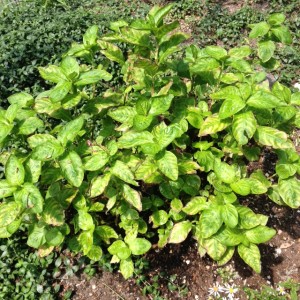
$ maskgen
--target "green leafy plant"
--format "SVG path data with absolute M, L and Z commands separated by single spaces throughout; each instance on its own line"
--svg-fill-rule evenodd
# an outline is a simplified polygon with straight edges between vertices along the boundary
M 244 290 L 249 300 L 259 300 L 268 299 L 273 300 L 288 299 L 295 300 L 299 299 L 297 294 L 299 290 L 300 286 L 299 283 L 297 283 L 291 280 L 287 280 L 287 281 L 279 283 L 278 287 L 276 289 L 268 286 L 263 286 L 260 291 L 248 288 L 244 288 Z
M 133 257 L 142 255 L 149 251 L 154 243 L 163 248 L 168 243 L 182 243 L 191 232 L 198 242 L 200 256 L 207 254 L 221 265 L 228 262 L 236 250 L 244 261 L 259 273 L 261 269 L 259 244 L 268 241 L 277 231 L 266 226 L 269 217 L 254 213 L 241 199 L 250 195 L 267 194 L 275 203 L 296 208 L 300 207 L 299 157 L 289 136 L 294 127 L 299 127 L 299 109 L 300 93 L 292 93 L 289 88 L 277 82 L 271 87 L 265 81 L 267 64 L 276 63 L 272 56 L 278 39 L 281 43 L 291 42 L 290 35 L 282 23 L 285 17 L 280 14 L 271 15 L 266 23 L 253 24 L 250 36 L 257 38 L 258 50 L 251 48 L 250 44 L 227 50 L 219 46 L 208 46 L 202 49 L 194 45 L 186 46 L 187 35 L 177 30 L 180 22 L 164 23 L 164 18 L 173 7 L 169 5 L 164 7 L 154 6 L 145 19 L 137 19 L 130 23 L 120 20 L 110 24 L 111 33 L 98 37 L 98 26 L 91 26 L 83 36 L 83 43 L 74 43 L 59 65 L 51 65 L 39 68 L 40 76 L 55 86 L 34 98 L 25 92 L 8 97 L 9 108 L 0 111 L 0 142 L 5 150 L 0 157 L 6 178 L 0 181 L 0 238 L 10 237 L 23 222 L 29 225 L 27 245 L 39 249 L 40 256 L 45 256 L 64 243 L 75 253 L 80 252 L 95 261 L 100 260 L 104 251 L 112 256 L 111 263 L 119 263 L 120 271 L 126 279 L 134 274 Z M 259 161 L 266 149 L 275 153 L 278 158 L 274 174 L 265 175 L 260 167 L 252 172 L 246 168 L 250 161 Z M 94 59 L 100 56 L 121 65 L 123 83 L 119 88 L 107 89 L 107 83 L 114 77 Z M 125 55 L 117 43 L 127 44 L 129 49 Z M 21 139 L 22 149 L 11 147 Z

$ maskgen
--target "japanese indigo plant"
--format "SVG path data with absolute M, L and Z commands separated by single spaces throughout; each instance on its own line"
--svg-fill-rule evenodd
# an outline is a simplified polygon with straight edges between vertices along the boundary
M 300 93 L 292 93 L 289 88 L 277 82 L 270 88 L 265 80 L 267 72 L 277 69 L 280 63 L 273 57 L 278 44 L 290 44 L 292 40 L 288 28 L 283 25 L 285 18 L 281 13 L 272 14 L 266 21 L 251 26 L 250 38 L 256 40 L 245 45 L 227 50 L 219 46 L 210 46 L 200 49 L 195 45 L 187 45 L 188 36 L 178 30 L 179 22 L 165 23 L 164 18 L 173 6 L 169 5 L 164 7 L 154 6 L 145 20 L 136 19 L 130 24 L 124 21 L 110 23 L 112 33 L 99 37 L 97 25 L 92 27 L 83 35 L 83 44 L 73 44 L 59 65 L 39 67 L 40 76 L 55 86 L 34 98 L 26 93 L 14 94 L 8 98 L 10 105 L 7 110 L 0 110 L 0 144 L 2 148 L 0 160 L 4 167 L 4 175 L 0 182 L 0 238 L 8 238 L 22 226 L 28 226 L 28 245 L 37 248 L 40 256 L 46 256 L 63 243 L 76 253 L 80 252 L 97 262 L 106 251 L 112 255 L 111 263 L 120 263 L 120 270 L 125 278 L 131 277 L 134 271 L 132 256 L 145 254 L 154 244 L 163 247 L 168 243 L 182 243 L 190 233 L 197 240 L 200 256 L 207 254 L 220 265 L 226 264 L 237 250 L 241 258 L 257 272 L 261 271 L 259 244 L 270 240 L 277 231 L 266 226 L 269 216 L 255 213 L 243 203 L 252 195 L 264 194 L 277 204 L 297 209 L 300 205 L 300 160 L 290 135 L 300 123 Z M 122 67 L 121 85 L 117 88 L 107 88 L 107 82 L 113 78 L 102 65 L 95 65 L 94 58 L 101 55 Z M 260 162 L 266 150 L 277 155 L 276 167 L 273 174 L 264 174 L 261 164 L 254 170 L 247 167 L 250 162 Z M 117 43 L 125 43 L 130 50 L 125 54 L 118 48 Z

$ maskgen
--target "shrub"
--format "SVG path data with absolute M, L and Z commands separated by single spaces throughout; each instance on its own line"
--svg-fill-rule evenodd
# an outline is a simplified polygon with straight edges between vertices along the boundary
M 112 33 L 98 37 L 98 26 L 93 26 L 86 31 L 81 44 L 75 42 L 60 64 L 39 68 L 40 76 L 56 85 L 34 98 L 26 93 L 14 94 L 8 98 L 10 105 L 7 110 L 0 111 L 0 142 L 6 151 L 0 156 L 6 178 L 0 181 L 0 238 L 10 237 L 23 222 L 29 224 L 27 245 L 39 249 L 40 256 L 46 256 L 65 242 L 72 251 L 82 253 L 95 261 L 100 260 L 104 251 L 110 253 L 112 263 L 120 263 L 120 271 L 126 279 L 134 273 L 132 257 L 146 253 L 154 243 L 163 248 L 168 243 L 181 243 L 191 233 L 198 242 L 200 255 L 208 255 L 222 265 L 230 260 L 236 249 L 243 260 L 257 272 L 261 271 L 259 244 L 267 241 L 275 235 L 275 230 L 266 226 L 269 217 L 255 213 L 242 202 L 252 195 L 266 195 L 277 204 L 296 208 L 300 207 L 299 157 L 289 136 L 295 126 L 299 126 L 299 113 L 300 93 L 291 93 L 289 88 L 277 82 L 270 88 L 265 71 L 279 64 L 273 57 L 277 42 L 291 44 L 290 32 L 283 24 L 285 16 L 276 12 L 265 21 L 251 25 L 250 38 L 255 39 L 256 48 L 246 45 L 227 50 L 218 46 L 208 46 L 202 49 L 192 44 L 183 50 L 187 35 L 178 31 L 179 22 L 164 23 L 164 16 L 171 10 L 172 4 L 164 7 L 153 6 L 146 19 L 136 19 L 130 24 L 125 21 L 111 22 Z M 94 60 L 100 55 L 121 65 L 123 83 L 119 88 L 104 89 L 113 76 Z M 272 152 L 277 157 L 275 170 L 265 175 L 260 163 L 265 151 Z M 129 50 L 125 55 L 115 43 L 128 44 Z M 255 170 L 247 167 L 250 162 L 257 162 Z M 23 147 L 13 148 L 18 141 Z

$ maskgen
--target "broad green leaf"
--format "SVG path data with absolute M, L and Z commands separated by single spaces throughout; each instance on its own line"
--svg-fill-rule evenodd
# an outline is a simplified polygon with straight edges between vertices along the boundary
M 57 142 L 57 140 L 52 135 L 48 134 L 37 134 L 30 136 L 27 140 L 27 141 L 29 145 L 32 149 L 38 146 L 42 145 L 47 142 Z
M 0 227 L 5 227 L 10 224 L 16 219 L 20 212 L 20 205 L 19 205 L 15 202 L 7 202 L 9 203 L 4 203 L 0 204 Z
M 64 58 L 63 59 L 60 65 L 62 70 L 71 80 L 77 78 L 79 75 L 80 69 L 79 65 L 77 61 L 74 57 L 68 56 Z
M 33 133 L 36 129 L 44 127 L 44 125 L 43 121 L 36 117 L 31 117 L 23 121 L 18 129 L 18 133 L 24 135 L 28 135 Z
M 240 230 L 223 226 L 222 228 L 214 237 L 226 246 L 232 247 L 235 246 L 239 245 L 244 238 L 244 236 L 242 232 Z
M 227 247 L 226 251 L 225 252 L 221 258 L 217 261 L 218 266 L 222 266 L 228 263 L 231 259 L 232 258 L 235 251 L 235 248 L 233 247 Z
M 159 115 L 165 113 L 170 107 L 172 100 L 174 97 L 174 95 L 169 94 L 171 95 L 166 95 L 154 97 L 151 98 L 152 102 L 151 103 L 151 107 L 149 113 L 149 114 L 154 115 Z
M 124 123 L 128 123 L 132 122 L 133 119 L 136 114 L 137 113 L 135 108 L 128 106 L 120 106 L 122 107 L 117 107 L 119 108 L 109 110 L 108 115 L 109 116 L 113 119 L 119 122 Z
M 268 241 L 276 234 L 276 230 L 272 228 L 265 226 L 260 225 L 256 227 L 246 231 L 245 234 L 248 240 L 252 243 L 257 244 L 264 243 Z
M 94 153 L 90 156 L 85 157 L 83 161 L 84 163 L 83 169 L 90 171 L 95 171 L 100 169 L 104 166 L 106 165 L 109 160 L 109 157 L 107 153 L 103 151 L 99 151 L 99 152 Z
M 220 67 L 220 64 L 216 59 L 212 58 L 203 58 L 196 60 L 196 62 L 192 65 L 190 67 L 190 71 L 195 74 L 202 74 L 200 73 L 211 71 Z
M 94 223 L 92 216 L 88 213 L 84 211 L 79 211 L 78 214 L 78 225 L 80 229 L 85 230 L 89 230 L 94 229 L 95 226 Z
M 259 225 L 260 225 L 260 221 L 261 221 L 258 215 L 255 214 L 250 208 L 243 206 L 237 206 L 236 208 L 238 211 L 240 219 L 240 225 L 245 229 L 251 229 Z
M 42 162 L 40 161 L 34 160 L 30 158 L 25 162 L 24 167 L 25 165 L 25 181 L 28 182 L 34 183 L 38 182 L 39 178 L 41 174 L 42 168 Z
M 270 146 L 276 149 L 284 149 L 293 148 L 293 144 L 288 139 L 287 133 L 283 132 L 271 127 L 262 126 L 258 126 L 256 132 L 254 136 L 257 141 L 261 144 L 266 146 Z
M 278 83 L 280 82 L 275 82 L 272 88 L 272 92 L 275 96 L 284 101 L 287 103 L 290 103 L 291 101 L 291 93 L 290 89 L 282 84 Z
M 4 116 L 5 118 L 8 122 L 13 123 L 13 122 L 16 118 L 20 111 L 23 111 L 19 108 L 18 104 L 13 104 L 9 106 L 6 111 Z M 4 110 L 0 111 L 3 112 L 4 112 Z
M 248 112 L 236 115 L 234 117 L 232 128 L 233 135 L 234 137 L 240 145 L 244 145 L 247 144 L 249 139 L 251 139 L 254 134 L 256 130 L 257 123 L 255 118 L 252 112 L 250 111 Z
M 12 234 L 8 231 L 6 227 L 0 227 L 0 238 L 9 238 Z
M 260 253 L 259 249 L 256 245 L 251 243 L 249 247 L 247 247 L 242 244 L 238 245 L 238 252 L 240 256 L 256 273 L 260 273 L 261 271 Z
M 140 195 L 137 191 L 133 189 L 128 185 L 124 184 L 123 187 L 123 196 L 125 200 L 139 211 L 142 211 L 142 203 Z
M 68 94 L 62 101 L 62 107 L 65 109 L 70 109 L 74 107 L 81 101 L 82 97 L 80 93 L 76 93 L 72 94 Z
M 150 160 L 152 159 L 147 159 L 141 163 L 138 167 L 135 173 L 135 176 L 137 180 L 141 180 L 146 181 L 157 169 L 157 167 L 155 163 Z
M 292 43 L 292 37 L 289 28 L 285 26 L 281 25 L 281 26 L 272 27 L 271 30 L 271 31 L 277 38 L 281 43 L 286 44 L 288 45 Z
M 175 124 L 168 126 L 163 122 L 161 122 L 161 123 L 153 128 L 152 133 L 155 139 L 154 141 L 158 143 L 159 148 L 162 149 L 166 148 L 170 143 L 174 141 L 174 139 L 180 135 L 181 135 L 181 131 L 176 125 L 178 124 Z
M 215 100 L 224 99 L 229 99 L 234 98 L 239 95 L 239 89 L 235 86 L 229 85 L 231 86 L 228 86 L 224 87 L 217 91 L 211 94 L 210 95 L 211 99 L 217 99 Z
M 187 237 L 189 233 L 192 228 L 192 223 L 188 221 L 183 221 L 179 223 L 176 223 L 171 230 L 171 232 L 169 238 L 168 243 L 180 243 L 184 241 Z
M 104 210 L 105 206 L 105 204 L 98 202 L 94 202 L 96 203 L 93 203 L 89 209 L 89 212 L 99 212 Z
M 249 178 L 250 183 L 251 187 L 251 193 L 254 194 L 265 194 L 268 190 L 268 189 L 260 180 L 253 178 Z
M 250 194 L 251 192 L 251 180 L 244 178 L 230 184 L 230 186 L 234 192 L 240 195 L 245 196 Z
M 134 265 L 132 260 L 128 258 L 129 259 L 121 260 L 120 265 L 120 271 L 124 278 L 125 279 L 127 279 L 131 277 L 134 273 Z
M 281 13 L 274 13 L 272 14 L 268 17 L 267 22 L 272 26 L 274 26 L 282 24 L 285 20 L 285 15 Z
M 273 41 L 267 40 L 269 41 L 260 41 L 258 44 L 258 55 L 262 62 L 264 63 L 270 60 L 270 59 L 273 55 L 276 48 L 275 44 Z
M 73 142 L 78 134 L 82 128 L 84 123 L 84 119 L 82 116 L 78 118 L 69 122 L 65 125 L 63 127 L 60 131 L 57 136 L 58 141 L 60 141 L 63 146 L 67 146 L 65 145 L 69 142 Z
M 121 148 L 130 148 L 153 142 L 153 136 L 150 132 L 146 131 L 140 132 L 130 131 L 126 133 L 118 140 L 118 147 Z
M 25 174 L 25 170 L 22 163 L 21 162 L 16 156 L 12 154 L 7 161 L 5 165 L 5 176 L 8 183 L 12 186 L 19 186 L 23 184 L 24 182 Z
M 28 208 L 29 209 L 34 213 L 40 213 L 43 211 L 43 207 L 44 199 L 41 194 L 39 190 L 34 184 L 26 182 L 23 186 L 23 189 L 15 193 L 15 200 L 21 204 L 22 204 L 24 208 Z
M 188 108 L 188 114 L 186 118 L 190 124 L 194 127 L 198 129 L 200 129 L 203 122 L 203 118 L 201 112 L 202 111 L 198 108 L 194 108 Z
M 105 70 L 96 69 L 94 70 L 88 71 L 84 73 L 81 73 L 78 79 L 75 83 L 76 86 L 83 86 L 96 83 L 100 81 L 101 80 L 108 81 L 112 79 L 112 75 L 105 71 Z
M 112 239 L 117 239 L 118 237 L 118 235 L 112 227 L 105 225 L 100 225 L 102 226 L 98 226 L 95 228 L 95 232 L 104 242 L 109 243 L 109 240 Z
M 49 161 L 54 159 L 58 157 L 63 154 L 64 150 L 62 146 L 59 141 L 55 140 L 51 141 L 48 141 L 35 147 L 32 152 L 31 157 L 32 159 L 42 161 Z
M 55 198 L 52 197 L 47 199 L 46 198 L 44 208 L 42 213 L 42 217 L 45 222 L 50 225 L 57 226 L 62 226 L 64 223 L 65 216 L 63 208 L 59 200 Z
M 229 126 L 231 122 L 229 119 L 224 119 L 222 120 L 218 114 L 213 114 L 205 119 L 201 126 L 199 133 L 199 136 L 204 136 L 213 134 L 223 130 Z
M 158 28 L 160 24 L 163 19 L 170 11 L 173 7 L 173 4 L 170 4 L 162 7 L 160 7 L 156 5 L 150 10 L 149 15 L 149 16 L 153 17 L 155 24 Z
M 58 228 L 51 228 L 46 232 L 45 237 L 46 241 L 48 245 L 53 246 L 58 246 L 62 243 L 64 239 L 64 235 L 62 234 Z
M 214 238 L 205 239 L 203 240 L 202 245 L 205 249 L 206 250 L 208 255 L 213 259 L 219 261 L 221 258 L 225 253 L 227 249 L 227 247 L 221 243 L 215 238 L 213 237 Z
M 221 214 L 223 221 L 227 226 L 231 228 L 235 228 L 237 226 L 238 222 L 238 212 L 236 208 L 231 204 L 221 205 Z
M 0 142 L 1 144 L 4 140 L 10 133 L 14 126 L 14 125 L 4 118 L 0 118 Z
M 230 55 L 228 56 L 239 58 L 243 58 L 248 57 L 251 53 L 252 52 L 250 47 L 248 46 L 240 46 L 242 47 L 232 48 L 230 49 L 228 54 Z
M 186 41 L 189 37 L 190 36 L 186 34 L 181 32 L 177 32 L 179 33 L 174 33 L 167 37 L 167 39 L 162 42 L 161 42 L 158 50 L 159 64 L 163 63 L 166 61 L 167 57 L 176 52 L 181 50 L 180 45 L 182 42 Z
M 100 52 L 107 57 L 107 58 L 120 64 L 123 65 L 125 60 L 122 52 L 120 49 L 120 48 L 113 44 L 108 42 L 99 40 L 98 43 L 99 47 L 100 45 L 101 50 Z
M 206 46 L 204 50 L 208 55 L 218 60 L 222 60 L 221 59 L 226 57 L 227 55 L 227 51 L 223 48 L 219 46 Z
M 87 255 L 91 260 L 95 261 L 99 261 L 101 258 L 103 254 L 103 252 L 100 246 L 92 245 L 92 246 L 90 250 Z
M 85 231 L 81 232 L 81 233 L 78 237 L 78 241 L 81 247 L 82 251 L 84 255 L 87 255 L 92 248 L 93 244 L 93 231 L 91 230 L 89 231 Z
M 246 105 L 245 101 L 240 97 L 238 96 L 234 96 L 234 97 L 227 99 L 223 102 L 221 106 L 219 111 L 219 115 L 220 119 L 225 119 L 234 115 L 245 107 Z
M 222 182 L 229 183 L 229 184 L 235 181 L 236 179 L 236 168 L 224 162 L 218 161 L 220 160 L 215 160 L 214 163 L 214 171 L 218 179 L 222 181 Z
M 223 222 L 221 214 L 220 207 L 219 206 L 215 206 L 208 209 L 203 210 L 201 214 L 199 223 L 200 229 L 200 233 L 202 238 L 209 238 L 219 230 Z
M 21 215 L 21 217 L 18 219 L 16 219 L 6 227 L 7 231 L 11 234 L 13 234 L 19 229 L 21 225 L 23 220 Z M 5 227 L 0 228 L 2 229 Z
M 83 36 L 83 44 L 86 46 L 90 47 L 96 44 L 96 43 L 98 36 L 98 26 L 96 25 L 92 25 L 94 26 L 89 27 Z
M 51 65 L 47 67 L 39 67 L 38 69 L 41 76 L 44 79 L 54 83 L 57 83 L 68 80 L 64 73 L 60 67 L 53 65 Z
M 186 175 L 181 177 L 184 180 L 183 191 L 188 194 L 192 196 L 196 196 L 199 192 L 201 181 L 200 177 L 197 175 Z
M 91 181 L 91 184 L 89 192 L 90 194 L 88 195 L 92 198 L 96 197 L 102 194 L 105 190 L 109 183 L 111 176 L 110 172 L 106 174 L 95 178 Z
M 276 166 L 276 174 L 282 179 L 286 179 L 294 175 L 297 171 L 297 166 L 296 164 L 282 163 L 277 163 Z
M 82 183 L 84 176 L 84 172 L 81 159 L 79 155 L 74 151 L 70 151 L 62 156 L 59 162 L 63 176 L 65 177 L 70 184 L 76 187 L 79 187 Z
M 194 215 L 200 212 L 200 211 L 208 208 L 208 204 L 205 197 L 197 196 L 198 197 L 193 197 L 186 205 L 182 210 L 184 212 L 189 215 Z
M 163 155 L 159 157 L 158 162 L 157 160 L 157 165 L 160 171 L 166 176 L 172 180 L 175 181 L 178 179 L 178 169 L 177 158 L 173 153 L 169 151 L 165 151 Z
M 12 95 L 7 98 L 8 102 L 11 104 L 16 104 L 20 107 L 24 107 L 29 106 L 32 104 L 34 99 L 33 98 L 31 95 L 25 92 L 21 92 Z
M 133 119 L 133 128 L 136 130 L 141 131 L 148 128 L 152 122 L 153 120 L 153 116 L 149 115 L 150 116 L 139 115 L 135 115 Z
M 118 241 L 114 241 L 107 249 L 109 253 L 113 255 L 116 255 L 120 258 L 118 259 L 124 260 L 130 257 L 131 253 L 130 249 L 127 246 L 122 240 L 116 240 Z
M 259 90 L 254 94 L 247 100 L 247 105 L 257 108 L 266 109 L 275 108 L 286 105 L 286 102 L 276 97 L 271 93 L 266 91 Z
M 225 73 L 221 75 L 220 80 L 222 82 L 228 84 L 230 84 L 240 81 L 240 77 L 237 75 L 233 73 Z
M 239 72 L 246 73 L 252 73 L 253 71 L 251 66 L 249 62 L 243 59 L 234 59 L 234 60 L 230 62 L 230 66 L 235 69 L 239 71 Z
M 45 113 L 51 116 L 55 114 L 55 112 L 59 110 L 61 107 L 61 103 L 59 102 L 55 102 L 48 96 L 50 95 L 49 91 L 47 91 L 47 95 L 38 95 L 36 99 L 35 100 L 34 108 L 36 112 L 41 113 Z
M 61 81 L 63 82 L 59 82 L 55 87 L 50 90 L 49 91 L 49 97 L 52 102 L 55 103 L 59 102 L 64 99 L 71 89 L 72 85 L 72 83 L 68 81 Z
M 261 37 L 266 35 L 270 29 L 270 27 L 267 22 L 262 22 L 252 25 L 251 26 L 252 29 L 249 35 L 250 38 L 256 38 Z
M 37 249 L 38 248 L 46 242 L 46 237 L 45 239 L 46 232 L 45 227 L 41 226 L 43 225 L 35 224 L 34 226 L 29 229 L 29 233 L 27 243 L 28 246 L 32 247 Z
M 198 161 L 198 162 L 201 168 L 204 169 L 205 172 L 208 172 L 214 168 L 215 158 L 215 157 L 211 151 L 199 151 L 194 154 L 195 159 Z
M 149 221 L 153 223 L 153 228 L 156 228 L 160 226 L 165 224 L 168 221 L 169 217 L 168 213 L 166 211 L 162 210 L 157 210 L 150 216 Z
M 149 241 L 143 238 L 136 238 L 134 239 L 129 241 L 128 244 L 130 250 L 133 255 L 142 255 L 149 251 L 152 245 L 151 244 Z
M 283 201 L 289 206 L 295 209 L 299 208 L 300 204 L 300 182 L 297 178 L 293 177 L 295 178 L 291 178 L 284 180 L 280 180 L 278 186 L 278 191 Z
M 8 197 L 12 195 L 17 189 L 17 187 L 15 186 L 10 185 L 7 180 L 0 180 L 0 199 Z
M 134 179 L 134 175 L 130 169 L 126 164 L 121 161 L 117 160 L 111 169 L 110 168 L 111 173 L 125 182 L 126 182 L 133 185 L 138 186 L 138 184 Z

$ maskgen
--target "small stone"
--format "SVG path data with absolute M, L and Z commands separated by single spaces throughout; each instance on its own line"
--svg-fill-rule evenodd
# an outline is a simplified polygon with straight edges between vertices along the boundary
M 206 266 L 206 269 L 209 270 L 210 268 L 210 266 Z
M 281 250 L 282 249 L 285 249 L 291 247 L 292 245 L 292 243 L 289 243 L 287 242 L 280 245 Z
M 89 292 L 89 296 L 92 296 L 94 294 L 90 293 Z
M 282 252 L 283 251 L 279 248 L 276 248 L 275 253 L 278 257 Z
M 92 289 L 95 290 L 96 289 L 96 285 L 92 285 Z
M 298 82 L 294 84 L 294 88 L 298 89 L 299 91 L 300 89 L 300 82 L 299 84 Z
M 197 295 L 195 295 L 195 299 L 198 300 L 199 298 L 199 296 Z
M 187 260 L 185 261 L 188 266 L 190 264 L 190 260 Z
M 278 235 L 282 234 L 282 230 L 278 229 L 280 230 L 277 231 Z

